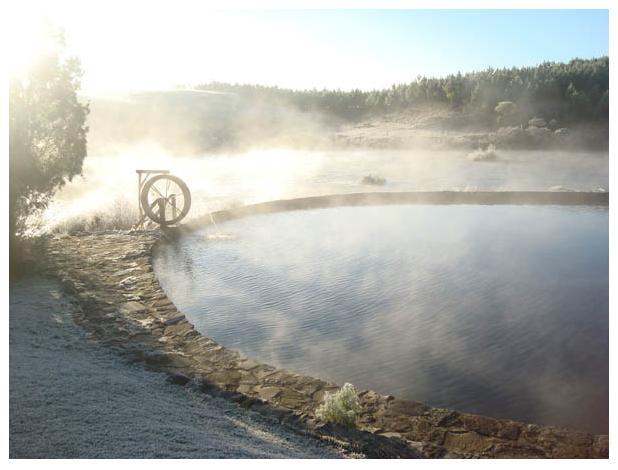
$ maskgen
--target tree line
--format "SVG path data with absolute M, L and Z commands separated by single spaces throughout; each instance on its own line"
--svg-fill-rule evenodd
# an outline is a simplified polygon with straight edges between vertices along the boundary
M 574 59 L 567 63 L 547 62 L 531 67 L 491 68 L 478 72 L 452 74 L 442 78 L 431 78 L 420 76 L 410 83 L 393 85 L 386 89 L 367 91 L 355 90 L 351 91 L 316 89 L 302 91 L 256 85 L 214 82 L 198 85 L 198 89 L 235 93 L 249 99 L 293 106 L 302 111 L 317 111 L 331 114 L 348 119 L 352 119 L 391 112 L 403 111 L 424 104 L 446 104 L 457 110 L 475 115 L 480 119 L 494 117 L 498 103 L 511 102 L 519 112 L 521 119 L 537 116 L 548 120 L 555 119 L 565 123 L 594 122 L 607 122 L 609 111 L 609 57 L 604 57 L 589 59 Z

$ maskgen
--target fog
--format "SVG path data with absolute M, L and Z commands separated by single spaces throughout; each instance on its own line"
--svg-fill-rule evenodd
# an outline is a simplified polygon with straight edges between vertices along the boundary
M 549 147 L 523 150 L 504 144 L 478 146 L 479 142 L 498 134 L 482 134 L 461 123 L 461 116 L 445 108 L 428 107 L 400 116 L 347 119 L 312 111 L 306 111 L 262 98 L 246 98 L 233 93 L 199 90 L 171 90 L 167 91 L 81 97 L 90 104 L 88 148 L 82 175 L 75 178 L 58 192 L 35 230 L 69 230 L 73 227 L 100 228 L 128 228 L 138 217 L 137 169 L 165 169 L 185 180 L 192 194 L 193 205 L 186 222 L 220 209 L 270 200 L 328 194 L 375 191 L 475 190 L 607 191 L 609 182 L 607 151 Z M 385 185 L 362 184 L 367 175 L 374 176 Z
M 192 193 L 193 204 L 186 221 L 203 216 L 209 212 L 257 202 L 317 195 L 374 191 L 420 191 L 451 190 L 468 191 L 485 190 L 590 191 L 607 190 L 609 182 L 607 154 L 598 152 L 567 153 L 559 151 L 502 151 L 496 161 L 471 161 L 466 150 L 424 151 L 420 149 L 398 150 L 354 149 L 342 150 L 258 149 L 235 153 L 206 154 L 199 156 L 173 156 L 157 145 L 141 144 L 115 154 L 87 157 L 82 177 L 78 177 L 59 192 L 45 215 L 44 227 L 51 228 L 81 217 L 88 218 L 96 214 L 137 217 L 138 202 L 136 169 L 167 169 L 184 180 Z M 385 186 L 362 185 L 363 177 L 376 174 L 386 180 Z
M 177 89 L 173 90 L 94 96 L 83 96 L 83 100 L 89 102 L 91 111 L 89 118 L 89 151 L 94 155 L 116 153 L 133 144 L 148 145 L 155 143 L 168 154 L 177 156 L 196 155 L 226 151 L 238 152 L 256 147 L 310 148 L 321 145 L 326 145 L 328 136 L 326 130 L 336 124 L 336 119 L 317 112 L 302 112 L 295 108 L 277 101 L 243 96 L 230 92 Z

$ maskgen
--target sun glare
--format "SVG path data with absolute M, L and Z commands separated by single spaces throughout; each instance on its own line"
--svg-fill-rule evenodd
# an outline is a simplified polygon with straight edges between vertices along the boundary
M 58 32 L 49 19 L 37 15 L 29 14 L 25 11 L 16 11 L 12 13 L 10 21 L 7 22 L 7 33 L 11 40 L 6 50 L 6 63 L 10 78 L 17 78 L 23 76 L 34 62 L 40 57 L 53 52 L 58 46 Z

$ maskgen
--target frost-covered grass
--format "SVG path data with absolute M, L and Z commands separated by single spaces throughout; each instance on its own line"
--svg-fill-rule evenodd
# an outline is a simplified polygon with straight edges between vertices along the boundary
M 118 198 L 111 204 L 92 211 L 88 213 L 78 214 L 70 217 L 62 218 L 57 221 L 54 221 L 46 228 L 53 233 L 60 233 L 91 232 L 101 230 L 129 230 L 138 220 L 139 216 L 135 205 L 124 199 Z
M 342 455 L 325 443 L 297 433 L 279 424 L 276 419 L 245 409 L 231 402 L 205 394 L 192 385 L 181 387 L 168 382 L 165 374 L 147 370 L 139 364 L 128 362 L 73 322 L 74 305 L 70 298 L 65 297 L 59 282 L 33 277 L 9 285 L 9 458 L 99 458 L 116 459 L 139 458 L 336 458 Z
M 480 148 L 468 154 L 468 159 L 475 161 L 492 161 L 497 159 L 496 147 L 492 144 L 490 144 L 484 149 Z
M 326 392 L 323 403 L 316 409 L 316 416 L 321 420 L 325 422 L 330 422 L 350 427 L 355 427 L 361 408 L 355 387 L 349 383 L 345 383 L 341 389 L 333 394 Z

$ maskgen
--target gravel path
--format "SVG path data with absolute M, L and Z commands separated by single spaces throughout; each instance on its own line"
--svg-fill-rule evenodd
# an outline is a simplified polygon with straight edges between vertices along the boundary
M 40 278 L 32 278 L 10 284 L 10 319 L 9 454 L 11 458 L 336 458 L 342 456 L 329 446 L 276 425 L 267 418 L 219 398 L 214 398 L 192 389 L 168 383 L 164 374 L 148 371 L 137 364 L 130 364 L 97 342 L 71 320 L 71 305 L 64 296 L 57 282 Z

